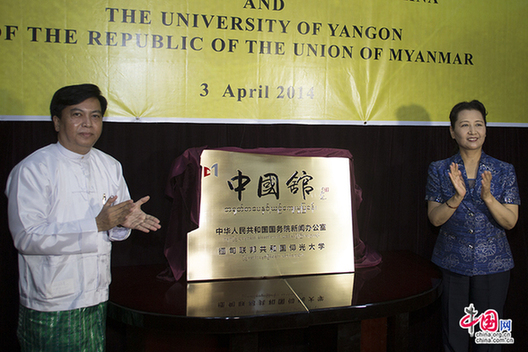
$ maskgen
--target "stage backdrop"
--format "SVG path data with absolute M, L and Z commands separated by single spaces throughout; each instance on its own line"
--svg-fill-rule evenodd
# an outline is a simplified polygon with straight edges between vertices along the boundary
M 146 1 L 132 0 L 80 1 L 3 0 L 0 5 L 0 90 L 0 118 L 4 120 L 48 120 L 48 104 L 54 91 L 64 85 L 88 82 L 98 84 L 109 99 L 108 121 L 236 123 L 398 124 L 416 125 L 445 123 L 450 108 L 457 102 L 476 98 L 484 102 L 490 112 L 489 123 L 505 126 L 524 126 L 528 76 L 526 15 L 528 8 L 527 0 L 511 0 L 507 2 L 472 0 L 307 0 L 158 0 Z

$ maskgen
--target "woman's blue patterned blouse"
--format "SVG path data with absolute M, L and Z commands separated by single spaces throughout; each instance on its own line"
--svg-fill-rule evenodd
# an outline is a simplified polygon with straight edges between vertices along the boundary
M 439 266 L 450 271 L 467 276 L 482 275 L 503 272 L 511 269 L 514 265 L 510 248 L 507 240 L 505 231 L 495 220 L 480 196 L 481 188 L 482 173 L 488 169 L 492 174 L 491 189 L 492 194 L 500 203 L 515 204 L 520 205 L 519 191 L 514 166 L 491 157 L 482 152 L 476 181 L 474 187 L 470 188 L 463 161 L 459 153 L 447 159 L 430 163 L 426 191 L 426 200 L 444 203 L 456 193 L 449 177 L 450 165 L 453 161 L 458 164 L 466 185 L 466 194 L 461 204 L 447 222 L 442 225 L 433 252 L 432 261 Z

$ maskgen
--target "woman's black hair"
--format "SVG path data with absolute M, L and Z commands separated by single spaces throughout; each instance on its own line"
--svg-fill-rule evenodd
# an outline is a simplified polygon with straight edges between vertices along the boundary
M 479 100 L 473 100 L 469 102 L 461 102 L 455 105 L 452 109 L 449 116 L 450 120 L 451 127 L 454 128 L 458 117 L 459 113 L 464 110 L 474 110 L 479 111 L 482 115 L 484 120 L 484 124 L 486 124 L 486 118 L 487 112 L 484 106 Z

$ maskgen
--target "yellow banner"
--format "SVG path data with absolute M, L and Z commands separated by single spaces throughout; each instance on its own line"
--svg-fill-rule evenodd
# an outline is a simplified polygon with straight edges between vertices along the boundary
M 528 2 L 521 0 L 505 2 L 474 0 L 350 0 L 346 1 L 266 0 L 181 0 L 135 1 L 113 0 L 85 2 L 78 0 L 61 1 L 5 0 L 0 5 L 1 90 L 0 119 L 9 120 L 47 118 L 50 98 L 54 91 L 64 85 L 91 82 L 99 85 L 109 100 L 108 119 L 118 121 L 144 121 L 259 123 L 417 124 L 436 124 L 446 122 L 450 108 L 461 100 L 480 99 L 490 111 L 489 122 L 504 125 L 522 125 L 526 123 L 524 102 L 527 91 L 528 73 L 525 15 L 528 11 Z

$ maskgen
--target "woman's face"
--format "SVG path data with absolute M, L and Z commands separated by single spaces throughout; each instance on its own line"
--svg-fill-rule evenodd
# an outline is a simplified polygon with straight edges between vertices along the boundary
M 460 149 L 469 150 L 476 150 L 481 149 L 486 137 L 486 127 L 484 119 L 481 113 L 477 110 L 463 110 L 459 112 L 454 128 L 450 126 L 450 132 L 453 139 L 455 139 L 458 144 Z

